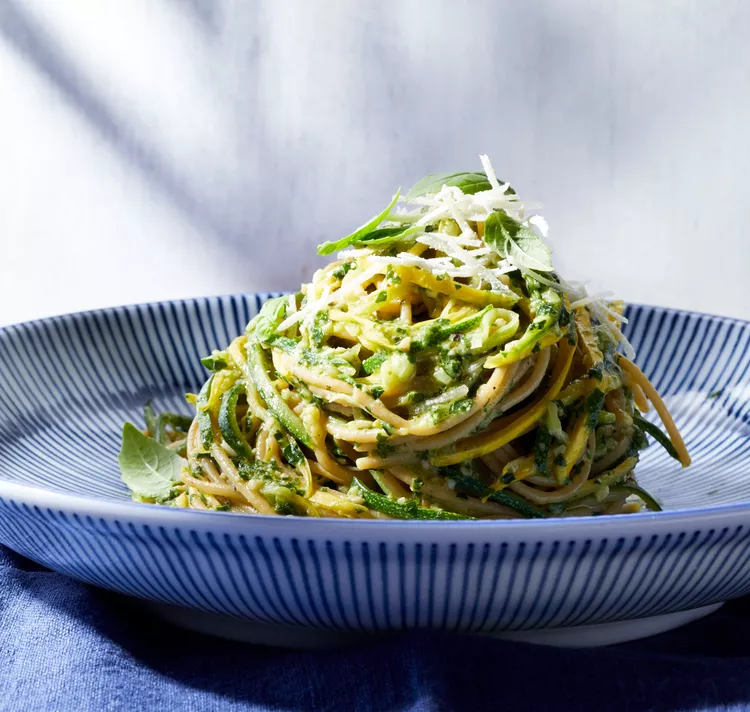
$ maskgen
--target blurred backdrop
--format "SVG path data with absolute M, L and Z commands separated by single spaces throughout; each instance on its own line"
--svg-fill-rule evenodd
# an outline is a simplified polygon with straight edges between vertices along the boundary
M 529 0 L 393 0 L 370 3 L 329 0 L 0 0 L 0 323 L 113 304 L 199 295 L 297 287 L 320 263 L 315 244 L 344 235 L 382 207 L 399 185 L 406 187 L 426 173 L 479 168 L 478 154 L 488 152 L 500 177 L 511 181 L 522 196 L 544 202 L 558 263 L 567 276 L 607 286 L 626 299 L 750 317 L 750 236 L 746 227 L 750 146 L 750 3 L 740 0 L 695 3 L 688 0 Z

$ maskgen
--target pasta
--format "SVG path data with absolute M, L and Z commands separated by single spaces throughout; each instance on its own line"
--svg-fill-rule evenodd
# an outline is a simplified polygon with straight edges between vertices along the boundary
M 632 349 L 621 331 L 623 304 L 587 294 L 582 286 L 564 281 L 553 268 L 544 220 L 505 183 L 498 181 L 487 158 L 482 156 L 483 172 L 430 176 L 416 185 L 398 205 L 399 193 L 384 211 L 346 238 L 320 246 L 322 255 L 340 251 L 337 259 L 316 272 L 300 292 L 270 300 L 226 350 L 215 352 L 203 362 L 213 372 L 198 395 L 190 397 L 197 411 L 194 418 L 147 413 L 147 435 L 184 460 L 180 476 L 172 479 L 163 497 L 141 492 L 129 482 L 137 500 L 203 509 L 306 516 L 421 519 L 534 518 L 634 512 L 660 506 L 635 480 L 635 468 L 650 434 L 686 467 L 691 460 L 661 397 L 633 361 Z M 651 403 L 667 433 L 641 417 Z

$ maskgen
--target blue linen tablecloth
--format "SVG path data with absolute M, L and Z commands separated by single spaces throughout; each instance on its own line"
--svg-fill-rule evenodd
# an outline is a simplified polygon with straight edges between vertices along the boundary
M 414 633 L 348 648 L 314 652 L 298 652 L 257 647 L 212 638 L 178 629 L 148 616 L 123 597 L 90 587 L 51 572 L 0 546 L 0 711 L 17 712 L 29 710 L 346 710 L 352 712 L 379 710 L 432 711 L 453 710 L 750 710 L 750 600 L 733 601 L 713 615 L 684 628 L 650 639 L 601 649 L 569 650 L 431 633 Z

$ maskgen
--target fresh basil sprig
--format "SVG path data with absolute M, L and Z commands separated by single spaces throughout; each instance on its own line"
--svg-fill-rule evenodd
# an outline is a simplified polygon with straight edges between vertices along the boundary
M 349 235 L 336 241 L 323 243 L 317 247 L 318 254 L 325 255 L 354 246 L 363 242 L 367 236 L 377 229 L 380 224 L 384 221 L 399 199 L 401 194 L 400 188 L 387 207 L 382 211 Z M 387 236 L 392 240 L 396 239 L 394 233 Z M 409 228 L 394 228 L 403 232 Z
M 349 235 L 336 241 L 327 241 L 318 246 L 317 251 L 319 255 L 328 255 L 352 247 L 363 246 L 383 246 L 425 230 L 424 226 L 410 225 L 379 227 L 382 222 L 386 220 L 389 214 L 401 196 L 400 188 L 388 206 L 381 212 Z M 417 182 L 408 192 L 405 197 L 407 201 L 424 195 L 438 193 L 444 185 L 458 187 L 464 194 L 471 195 L 481 191 L 488 190 L 492 187 L 486 174 L 481 172 L 462 172 L 431 174 Z M 509 187 L 506 193 L 515 194 L 514 190 Z
M 149 499 L 161 499 L 169 496 L 175 484 L 180 482 L 183 468 L 187 463 L 182 457 L 155 440 L 146 436 L 131 423 L 126 423 L 123 428 L 122 445 L 118 458 L 123 481 L 133 493 Z
M 341 247 L 335 248 L 338 250 L 359 246 L 368 247 L 377 246 L 382 247 L 407 237 L 411 235 L 425 231 L 425 227 L 416 225 L 406 226 L 377 228 L 353 241 Z M 321 246 L 318 249 L 319 254 L 330 254 L 320 252 Z
M 485 242 L 499 253 L 501 257 L 510 261 L 517 267 L 523 271 L 532 270 L 539 272 L 550 272 L 554 270 L 551 251 L 541 238 L 532 230 L 504 212 L 495 211 L 486 219 L 484 238 Z

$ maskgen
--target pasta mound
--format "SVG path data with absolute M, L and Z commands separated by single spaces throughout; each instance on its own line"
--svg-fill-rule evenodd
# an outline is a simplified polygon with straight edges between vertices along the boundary
M 344 250 L 297 293 L 271 299 L 228 348 L 203 361 L 213 372 L 195 399 L 195 418 L 161 430 L 161 443 L 186 455 L 181 479 L 163 499 L 135 495 L 142 501 L 159 501 L 176 506 L 265 514 L 361 518 L 441 519 L 542 517 L 624 513 L 659 508 L 657 501 L 637 484 L 634 470 L 651 434 L 687 467 L 688 453 L 660 397 L 632 360 L 632 350 L 620 331 L 623 303 L 604 301 L 561 279 L 553 268 L 544 223 L 507 183 L 499 182 L 484 156 L 482 172 L 427 177 L 408 193 L 405 205 L 398 208 L 399 193 L 385 210 L 345 239 L 320 246 L 323 254 Z M 641 417 L 652 403 L 668 434 Z

